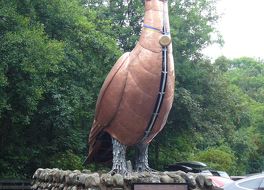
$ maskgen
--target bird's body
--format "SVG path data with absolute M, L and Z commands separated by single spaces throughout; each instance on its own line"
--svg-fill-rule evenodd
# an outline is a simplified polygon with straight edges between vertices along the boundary
M 163 35 L 161 31 L 165 28 L 169 31 L 169 25 L 167 7 L 167 2 L 158 0 L 146 0 L 145 5 L 145 11 L 144 26 L 150 26 L 143 29 L 140 39 L 135 48 L 129 53 L 125 53 L 117 62 L 109 73 L 101 89 L 97 102 L 94 122 L 90 133 L 89 140 L 90 145 L 88 159 L 90 161 L 96 161 L 98 157 L 102 157 L 102 153 L 107 151 L 107 145 L 111 149 L 112 145 L 104 139 L 108 135 L 115 139 L 123 145 L 130 146 L 136 145 L 141 143 L 148 144 L 165 125 L 174 96 L 174 64 L 171 45 L 168 46 L 164 55 L 164 48 L 160 45 L 159 40 Z M 105 154 L 101 160 L 107 161 L 111 156 Z M 165 93 L 161 92 L 161 85 L 165 81 Z M 151 122 L 154 122 L 149 134 L 146 133 L 147 128 L 149 128 Z M 164 72 L 164 65 L 161 64 L 166 61 L 166 69 Z M 159 93 L 163 99 L 159 101 Z M 160 104 L 157 112 L 157 106 L 158 101 Z M 162 75 L 166 72 L 166 78 Z M 155 112 L 157 117 L 153 119 Z M 111 150 L 107 153 L 111 154 Z M 166 60 L 163 59 L 166 55 Z

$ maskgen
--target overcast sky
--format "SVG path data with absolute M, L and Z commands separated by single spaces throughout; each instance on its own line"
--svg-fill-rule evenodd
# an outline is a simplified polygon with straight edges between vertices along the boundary
M 215 59 L 219 56 L 223 55 L 229 58 L 235 58 L 245 56 L 251 57 L 260 58 L 264 59 L 264 0 L 219 0 L 217 7 L 219 13 L 223 15 L 218 25 L 218 29 L 222 35 L 225 42 L 223 48 L 218 47 L 214 46 L 208 48 L 204 50 L 204 54 Z

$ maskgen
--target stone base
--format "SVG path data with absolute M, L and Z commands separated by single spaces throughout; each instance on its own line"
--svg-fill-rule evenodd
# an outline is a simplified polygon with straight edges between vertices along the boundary
M 132 190 L 134 183 L 187 183 L 189 186 L 189 190 L 214 190 L 211 181 L 201 175 L 193 174 L 187 174 L 181 171 L 171 172 L 160 172 L 150 173 L 146 172 L 140 173 L 133 173 L 129 176 L 125 177 L 115 173 L 114 177 L 107 173 L 100 174 L 98 173 L 93 173 L 88 170 L 78 171 L 80 170 L 68 171 L 70 170 L 65 171 L 57 169 L 43 169 L 39 168 L 33 175 L 32 189 L 39 190 L 45 189 L 46 190 Z

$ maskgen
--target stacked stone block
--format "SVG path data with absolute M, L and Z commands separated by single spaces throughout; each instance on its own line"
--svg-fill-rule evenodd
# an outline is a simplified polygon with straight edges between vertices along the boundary
M 42 169 L 40 168 L 33 174 L 32 189 L 37 190 L 132 190 L 133 184 L 136 183 L 187 183 L 189 187 L 189 190 L 215 190 L 210 180 L 205 177 L 206 176 L 201 175 L 186 173 L 181 171 L 169 172 L 158 172 L 150 173 L 146 172 L 138 173 L 132 173 L 128 176 L 124 177 L 119 174 L 111 175 L 108 173 L 93 173 L 88 170 L 78 171 L 80 170 L 69 171 L 71 170 L 49 169 Z

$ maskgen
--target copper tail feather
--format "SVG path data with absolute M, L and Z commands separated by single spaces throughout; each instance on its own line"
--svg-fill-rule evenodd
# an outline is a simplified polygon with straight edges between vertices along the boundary
M 83 165 L 88 164 L 93 162 L 102 163 L 107 163 L 111 161 L 113 157 L 112 152 L 112 141 L 111 136 L 107 133 L 103 131 L 96 137 L 96 139 L 94 143 L 93 141 L 93 146 L 91 146 L 88 156 L 86 157 L 84 163 L 83 161 Z

